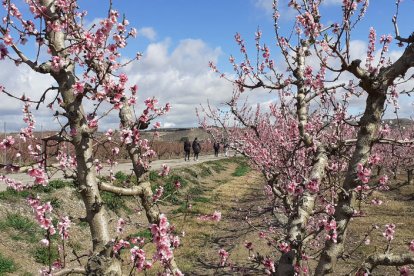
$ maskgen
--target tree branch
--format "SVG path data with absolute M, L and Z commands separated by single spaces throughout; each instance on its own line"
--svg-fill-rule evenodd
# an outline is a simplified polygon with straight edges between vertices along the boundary
M 143 194 L 145 188 L 150 187 L 150 183 L 148 182 L 144 182 L 139 184 L 139 186 L 135 186 L 131 188 L 129 188 L 117 187 L 107 183 L 101 182 L 99 184 L 99 190 L 114 193 L 123 196 L 138 196 Z
M 76 273 L 77 274 L 81 274 L 86 275 L 86 272 L 84 268 L 67 268 L 69 269 L 64 269 L 59 271 L 55 273 L 52 274 L 55 276 L 63 276 L 72 274 Z
M 405 254 L 395 255 L 391 253 L 387 253 L 389 254 L 378 254 L 369 256 L 365 261 L 364 265 L 363 265 L 366 270 L 367 268 L 370 272 L 378 266 L 401 266 L 405 265 L 414 264 L 414 255 L 409 253 Z

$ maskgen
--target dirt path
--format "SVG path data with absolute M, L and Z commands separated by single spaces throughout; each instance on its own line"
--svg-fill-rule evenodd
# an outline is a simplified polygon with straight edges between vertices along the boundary
M 203 155 L 205 156 L 200 156 L 198 161 L 193 160 L 185 162 L 182 158 L 178 159 L 160 160 L 156 160 L 151 163 L 151 170 L 160 170 L 162 164 L 166 164 L 172 168 L 177 168 L 201 163 L 209 161 L 222 159 L 227 157 L 222 156 L 216 157 L 213 155 Z M 22 182 L 24 183 L 33 181 L 33 178 L 27 175 L 27 173 L 16 173 L 14 174 L 6 174 L 6 176 Z M 131 172 L 132 168 L 132 163 L 120 163 L 115 167 L 113 169 L 114 172 L 121 171 L 127 173 Z M 50 180 L 57 179 L 63 179 L 63 175 L 61 171 L 58 171 L 51 176 Z M 106 166 L 101 170 L 101 175 L 105 176 L 109 175 L 110 171 L 110 166 Z M 0 192 L 6 190 L 7 186 L 3 181 L 0 181 Z
M 262 179 L 258 173 L 251 171 L 242 176 L 234 176 L 238 163 L 229 163 L 225 171 L 199 181 L 200 195 L 192 199 L 193 205 L 190 216 L 186 220 L 184 224 L 185 235 L 182 239 L 183 246 L 176 251 L 177 259 L 186 275 L 265 275 L 262 270 L 258 270 L 249 259 L 249 252 L 244 246 L 246 242 L 252 242 L 255 248 L 260 249 L 263 254 L 270 251 L 268 247 L 258 236 L 257 231 L 251 226 L 262 224 L 266 216 L 259 207 L 265 199 Z M 220 222 L 203 221 L 199 219 L 199 214 L 211 214 L 216 210 L 222 212 L 222 218 Z M 225 249 L 229 254 L 228 266 L 224 267 L 219 267 L 219 256 L 217 252 L 221 249 Z M 173 219 L 178 226 L 183 224 L 182 216 Z

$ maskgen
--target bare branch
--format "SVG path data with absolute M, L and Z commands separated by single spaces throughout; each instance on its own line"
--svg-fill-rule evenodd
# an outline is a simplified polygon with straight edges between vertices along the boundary
M 378 266 L 400 266 L 414 264 L 414 255 L 412 254 L 406 253 L 408 254 L 395 255 L 391 253 L 387 253 L 389 254 L 382 254 L 372 255 L 368 257 L 365 261 L 364 267 L 370 271 L 372 272 L 372 270 Z
M 116 194 L 124 196 L 136 196 L 143 195 L 144 193 L 144 189 L 151 186 L 149 182 L 144 182 L 139 184 L 139 186 L 135 186 L 131 188 L 129 188 L 117 187 L 107 183 L 101 182 L 99 184 L 99 189 L 102 191 L 110 192 Z
M 59 271 L 55 273 L 53 273 L 53 275 L 58 276 L 63 276 L 73 274 L 81 274 L 86 275 L 86 270 L 83 268 L 67 268 L 69 269 L 64 269 Z

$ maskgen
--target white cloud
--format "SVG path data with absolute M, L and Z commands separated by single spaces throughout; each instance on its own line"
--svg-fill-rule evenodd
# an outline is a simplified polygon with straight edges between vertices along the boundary
M 9 60 L 5 60 L 1 62 L 2 70 L 0 70 L 0 84 L 10 93 L 17 97 L 24 95 L 35 101 L 39 100 L 46 89 L 50 87 L 55 82 L 49 75 L 39 74 L 30 69 L 27 65 L 23 64 L 17 67 L 14 63 Z M 22 110 L 23 104 L 21 101 L 12 98 L 3 93 L 4 94 L 0 94 L 0 121 L 7 123 L 7 130 L 18 130 L 25 125 L 23 122 Z M 35 109 L 35 103 L 32 107 L 32 111 L 35 118 L 38 123 L 37 127 L 40 129 L 40 125 L 49 126 L 53 125 L 58 126 L 50 120 L 52 113 L 52 111 L 41 106 L 37 112 Z M 45 102 L 48 103 L 56 96 L 55 91 L 50 91 L 47 96 Z
M 164 122 L 163 127 L 166 128 L 172 128 L 176 126 L 176 124 L 171 122 Z
M 179 42 L 175 48 L 171 50 L 171 43 L 169 39 L 158 43 L 153 43 L 148 46 L 143 57 L 140 61 L 130 65 L 126 69 L 131 84 L 138 84 L 139 88 L 138 95 L 139 108 L 141 102 L 148 97 L 155 96 L 162 103 L 170 102 L 172 106 L 171 112 L 160 119 L 164 126 L 173 126 L 178 127 L 193 126 L 197 126 L 198 120 L 194 109 L 202 104 L 206 104 L 208 100 L 214 105 L 221 103 L 230 98 L 232 90 L 231 84 L 220 78 L 217 74 L 212 72 L 208 66 L 209 61 L 217 62 L 218 59 L 222 52 L 220 48 L 210 48 L 204 41 L 196 39 L 186 39 Z
M 156 39 L 157 35 L 156 31 L 151 27 L 143 27 L 138 30 L 138 36 L 142 36 L 146 38 L 151 41 L 154 41 Z

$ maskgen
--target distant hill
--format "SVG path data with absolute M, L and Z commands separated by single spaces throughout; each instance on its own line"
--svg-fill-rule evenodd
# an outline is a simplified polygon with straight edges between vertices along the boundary
M 194 138 L 198 137 L 198 140 L 203 141 L 211 138 L 211 137 L 204 129 L 200 128 L 163 128 L 157 130 L 159 136 L 154 140 L 170 142 L 178 141 L 182 141 L 183 138 L 187 137 L 190 141 L 194 140 Z M 148 137 L 153 135 L 155 131 L 156 130 L 147 130 L 142 132 L 143 137 Z

